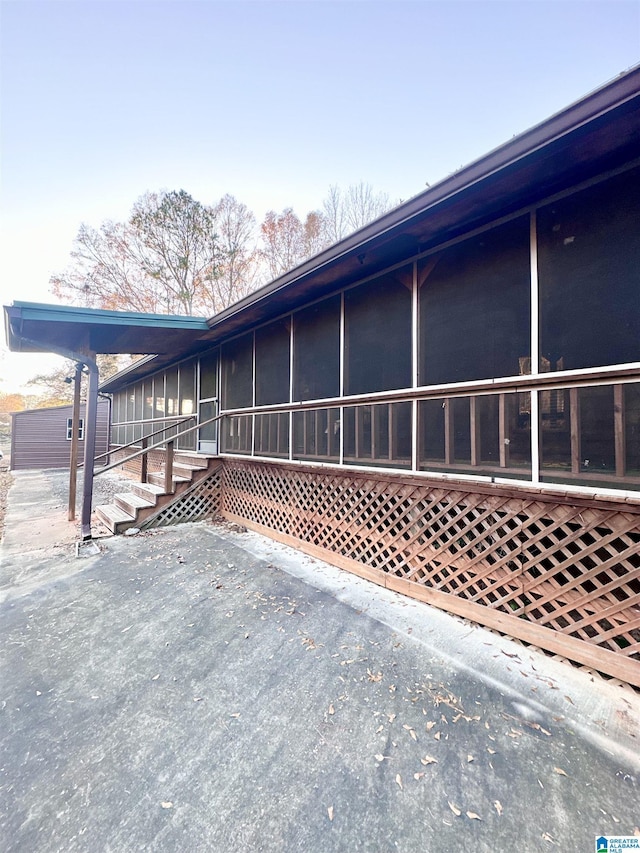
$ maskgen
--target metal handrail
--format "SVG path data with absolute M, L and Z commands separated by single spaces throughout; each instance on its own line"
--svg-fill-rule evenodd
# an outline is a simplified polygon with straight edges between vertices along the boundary
M 195 414 L 185 417 L 170 425 L 164 426 L 157 430 L 142 437 L 147 439 L 165 431 L 171 429 L 197 417 Z M 119 449 L 125 449 L 132 446 L 137 445 L 140 439 L 135 439 L 123 445 L 119 445 Z M 101 458 L 110 456 L 113 451 L 109 450 L 94 458 L 94 463 Z M 169 420 L 169 418 L 165 418 L 165 420 Z
M 163 447 L 166 444 L 184 436 L 211 423 L 218 421 L 226 417 L 226 414 L 220 414 L 206 420 L 197 423 L 192 427 L 166 439 L 146 447 L 144 447 L 138 451 L 128 456 L 102 468 L 98 471 L 94 472 L 94 476 L 98 476 L 116 467 L 121 466 L 126 463 L 141 456 L 146 455 L 149 451 Z

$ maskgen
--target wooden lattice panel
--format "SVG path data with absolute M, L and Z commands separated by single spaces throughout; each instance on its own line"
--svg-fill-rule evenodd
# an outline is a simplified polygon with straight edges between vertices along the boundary
M 169 504 L 146 520 L 141 526 L 142 529 L 172 525 L 181 523 L 197 521 L 218 513 L 220 508 L 221 488 L 222 482 L 221 469 L 217 468 L 211 475 L 199 481 L 186 491 L 181 493 Z
M 585 663 L 640 685 L 640 508 L 632 504 L 563 499 L 506 489 L 476 491 L 473 487 L 334 470 L 330 472 L 227 459 L 223 473 L 222 512 L 294 544 L 381 583 Z

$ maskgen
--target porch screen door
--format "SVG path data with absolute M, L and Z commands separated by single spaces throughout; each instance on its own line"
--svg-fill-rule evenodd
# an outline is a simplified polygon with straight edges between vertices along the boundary
M 199 422 L 202 423 L 218 414 L 218 399 L 217 395 L 218 373 L 218 360 L 217 353 L 200 358 L 200 367 Z M 198 441 L 198 451 L 202 453 L 217 454 L 218 450 L 218 423 L 214 422 L 206 425 L 199 430 Z

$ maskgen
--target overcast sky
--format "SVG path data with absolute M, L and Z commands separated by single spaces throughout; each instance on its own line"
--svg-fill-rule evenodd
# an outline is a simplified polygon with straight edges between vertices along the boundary
M 1 69 L 2 247 L 0 285 L 3 305 L 15 299 L 50 302 L 49 277 L 65 268 L 73 239 L 82 221 L 97 226 L 106 218 L 125 219 L 136 199 L 147 190 L 185 189 L 202 203 L 213 203 L 226 193 L 234 194 L 261 218 L 267 210 L 293 206 L 301 216 L 319 206 L 329 186 L 365 181 L 396 199 L 406 199 L 574 101 L 640 61 L 640 0 L 493 0 L 368 2 L 201 0 L 1 0 Z M 43 365 L 38 358 L 4 353 L 0 362 L 0 388 L 7 391 Z

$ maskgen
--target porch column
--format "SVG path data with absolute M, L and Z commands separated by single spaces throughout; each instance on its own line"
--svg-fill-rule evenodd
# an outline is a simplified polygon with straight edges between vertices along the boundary
M 97 407 L 99 378 L 97 365 L 95 361 L 95 354 L 90 354 L 85 363 L 89 370 L 89 375 L 85 416 L 83 499 L 81 522 L 81 530 L 82 540 L 91 539 L 91 519 L 96 431 Z

